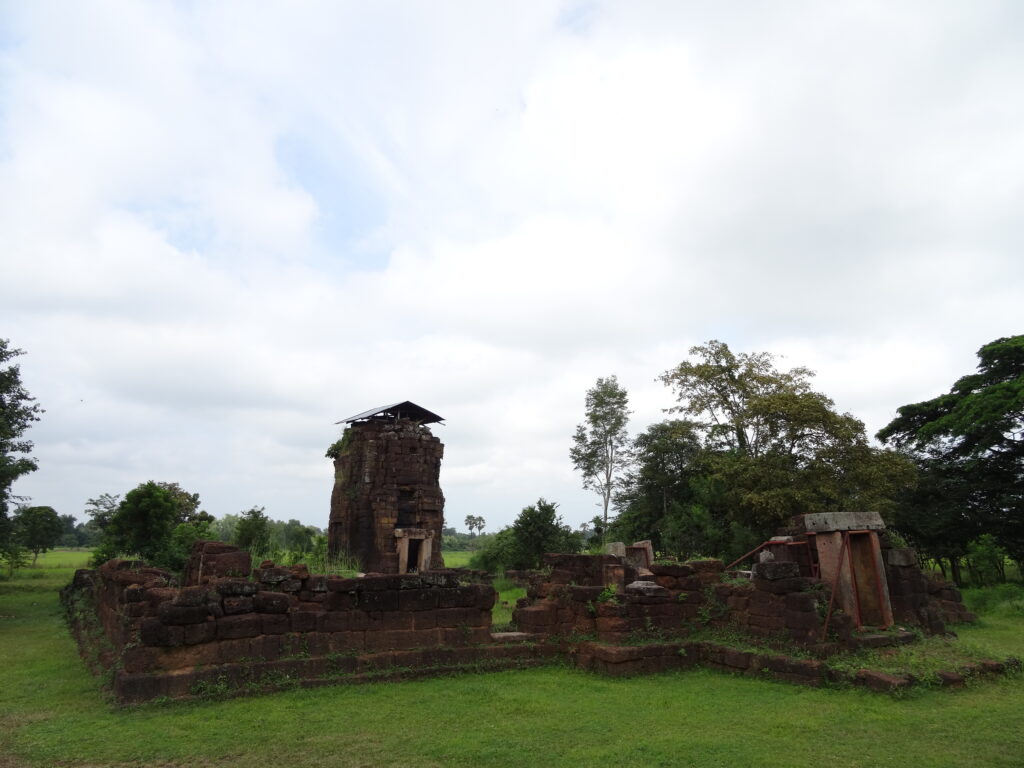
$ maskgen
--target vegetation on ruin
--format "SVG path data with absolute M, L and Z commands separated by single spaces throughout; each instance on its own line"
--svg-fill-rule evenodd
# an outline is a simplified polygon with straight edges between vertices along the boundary
M 156 703 L 129 710 L 116 708 L 85 668 L 63 623 L 55 593 L 88 558 L 88 553 L 57 550 L 41 555 L 38 568 L 27 568 L 0 583 L 0 637 L 6 662 L 0 670 L 0 753 L 10 768 L 45 766 L 245 766 L 259 764 L 319 766 L 367 766 L 407 762 L 425 766 L 551 766 L 607 763 L 622 766 L 684 765 L 844 766 L 900 764 L 912 756 L 914 766 L 1015 765 L 1024 749 L 1018 714 L 1024 710 L 1024 679 L 1018 677 L 971 680 L 964 690 L 927 689 L 899 699 L 850 688 L 811 689 L 699 669 L 627 679 L 611 679 L 563 667 L 480 673 L 402 683 L 384 682 L 306 690 L 298 688 L 255 698 Z M 1024 656 L 1024 616 L 984 612 L 979 626 L 958 628 L 963 643 L 990 657 Z M 1013 602 L 1020 594 L 999 590 L 964 591 L 973 609 Z

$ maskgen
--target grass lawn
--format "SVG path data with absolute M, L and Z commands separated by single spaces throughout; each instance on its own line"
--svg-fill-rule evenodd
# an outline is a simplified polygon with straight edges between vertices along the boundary
M 474 552 L 470 551 L 443 551 L 442 554 L 446 567 L 451 568 L 469 567 L 469 562 Z
M 422 766 L 570 766 L 606 763 L 618 766 L 1013 766 L 1024 765 L 1024 679 L 1018 677 L 980 682 L 960 691 L 928 689 L 898 699 L 848 688 L 809 689 L 701 670 L 622 680 L 608 679 L 562 667 L 470 675 L 421 681 L 289 691 L 257 698 L 191 703 L 153 704 L 129 710 L 116 708 L 81 663 L 60 615 L 56 592 L 88 554 L 57 551 L 40 558 L 40 565 L 0 584 L 0 768 L 28 766 L 380 766 L 407 763 Z M 1024 654 L 1024 615 L 987 615 L 980 626 L 960 630 L 963 640 L 998 657 Z

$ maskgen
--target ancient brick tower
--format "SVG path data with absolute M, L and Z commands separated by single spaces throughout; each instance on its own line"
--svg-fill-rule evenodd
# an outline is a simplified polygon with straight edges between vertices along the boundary
M 328 545 L 331 556 L 345 552 L 358 559 L 364 572 L 405 573 L 445 567 L 440 551 L 444 498 L 439 485 L 439 474 L 444 445 L 425 426 L 442 420 L 440 416 L 408 401 L 365 412 L 339 422 L 348 425 L 341 440 L 333 446 L 328 455 L 334 458 L 335 475 L 328 528 Z

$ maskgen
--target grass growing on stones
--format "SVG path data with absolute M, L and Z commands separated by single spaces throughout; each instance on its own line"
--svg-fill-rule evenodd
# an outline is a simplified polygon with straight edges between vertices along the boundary
M 404 683 L 382 683 L 284 692 L 256 698 L 157 704 L 131 709 L 115 708 L 86 671 L 63 624 L 55 593 L 72 575 L 71 555 L 58 552 L 40 558 L 40 575 L 0 582 L 0 766 L 137 766 L 147 768 L 179 766 L 375 766 L 408 763 L 420 766 L 547 766 L 609 764 L 620 766 L 867 766 L 912 764 L 916 766 L 1019 766 L 1024 743 L 1019 714 L 1024 710 L 1024 681 L 1019 677 L 980 682 L 961 691 L 929 690 L 903 700 L 852 689 L 816 690 L 701 670 L 627 679 L 610 679 L 559 667 L 469 675 Z M 963 639 L 993 656 L 1024 655 L 1024 618 L 985 616 L 980 626 L 959 630 Z

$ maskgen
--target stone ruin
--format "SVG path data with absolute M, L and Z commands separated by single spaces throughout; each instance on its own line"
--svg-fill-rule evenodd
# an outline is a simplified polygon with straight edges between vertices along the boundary
M 843 649 L 901 644 L 916 639 L 908 627 L 941 634 L 949 623 L 975 620 L 953 585 L 924 576 L 912 550 L 892 547 L 877 515 L 848 513 L 797 517 L 788 530 L 744 556 L 757 558 L 750 571 L 733 570 L 714 558 L 681 563 L 656 561 L 651 543 L 613 544 L 605 555 L 546 554 L 543 571 L 514 574 L 529 581 L 527 593 L 512 613 L 518 632 L 492 632 L 493 586 L 470 571 L 429 569 L 434 556 L 420 553 L 415 573 L 369 574 L 354 578 L 312 574 L 305 565 L 285 567 L 266 561 L 253 569 L 249 553 L 219 542 L 196 541 L 179 588 L 170 573 L 135 561 L 111 560 L 95 570 L 80 570 L 60 595 L 83 656 L 95 670 L 111 673 L 114 696 L 123 703 L 201 695 L 205 692 L 247 692 L 536 665 L 561 657 L 580 667 L 611 675 L 628 675 L 701 665 L 811 685 L 841 678 L 882 691 L 904 686 L 911 680 L 863 670 L 845 679 L 827 665 L 827 657 Z M 334 543 L 364 541 L 367 562 L 397 570 L 413 570 L 401 553 L 402 531 L 440 524 L 441 500 L 436 481 L 441 445 L 420 426 L 401 420 L 368 420 L 352 426 L 337 460 L 343 516 L 332 516 Z M 778 648 L 778 652 L 748 651 L 690 637 L 703 627 L 730 629 Z M 1004 662 L 982 662 L 979 671 L 1001 672 Z M 810 653 L 799 659 L 784 655 L 794 645 Z M 412 506 L 400 507 L 400 491 L 408 491 Z M 344 493 L 358 479 L 357 494 Z
M 305 566 L 251 565 L 248 553 L 218 542 L 197 542 L 186 567 L 183 587 L 175 587 L 170 573 L 134 561 L 112 560 L 95 570 L 80 570 L 61 596 L 82 653 L 96 671 L 110 672 L 115 697 L 123 703 L 233 691 L 248 692 L 537 665 L 560 658 L 585 669 L 611 675 L 633 675 L 698 665 L 810 685 L 842 679 L 880 691 L 903 687 L 913 681 L 864 670 L 845 678 L 827 665 L 828 656 L 848 648 L 894 645 L 913 641 L 916 635 L 899 626 L 884 630 L 892 621 L 930 633 L 945 631 L 947 623 L 973 620 L 953 585 L 924 576 L 912 551 L 892 547 L 872 518 L 804 518 L 795 525 L 805 531 L 771 539 L 754 554 L 769 553 L 748 572 L 727 569 L 720 559 L 659 563 L 646 542 L 622 548 L 624 555 L 545 554 L 543 571 L 528 573 L 529 589 L 512 614 L 519 632 L 492 632 L 491 620 L 496 594 L 490 583 L 474 583 L 467 571 L 451 570 L 344 578 L 310 573 Z M 769 644 L 778 651 L 749 651 L 690 637 L 704 627 L 728 629 Z M 980 663 L 979 672 L 998 672 L 1016 661 Z M 805 650 L 802 659 L 785 655 L 794 645 Z
M 328 546 L 330 555 L 347 554 L 357 559 L 365 572 L 401 574 L 444 568 L 440 545 L 444 520 L 443 516 L 444 498 L 439 483 L 440 464 L 444 446 L 425 425 L 441 421 L 441 417 L 407 401 L 356 415 L 339 423 L 348 424 L 343 437 L 333 450 L 335 474 L 328 529 Z
M 135 703 L 162 697 L 183 698 L 211 691 L 258 691 L 298 685 L 303 687 L 454 672 L 469 669 L 493 669 L 536 665 L 558 651 L 554 645 L 527 643 L 521 633 L 491 633 L 491 617 L 496 594 L 491 584 L 469 583 L 462 573 L 443 571 L 344 578 L 313 574 L 303 565 L 284 567 L 265 562 L 252 569 L 249 554 L 225 543 L 197 541 L 187 566 L 184 586 L 174 587 L 171 573 L 133 561 L 111 560 L 95 570 L 80 570 L 60 595 L 83 655 L 97 672 L 111 672 L 113 693 L 121 703 Z
M 576 646 L 577 665 L 616 676 L 698 665 L 751 673 L 770 672 L 780 679 L 819 686 L 833 673 L 822 660 L 791 659 L 782 654 L 742 652 L 704 641 L 687 641 L 688 636 L 704 626 L 735 631 L 783 647 L 794 644 L 822 659 L 845 649 L 902 644 L 916 639 L 908 627 L 935 634 L 946 632 L 946 623 L 971 622 L 977 618 L 964 607 L 959 591 L 950 583 L 928 578 L 918 567 L 914 550 L 892 547 L 877 514 L 806 515 L 792 520 L 790 533 L 772 539 L 747 556 L 762 555 L 749 572 L 730 570 L 719 560 L 700 560 L 681 563 L 655 562 L 649 541 L 627 546 L 614 542 L 606 555 L 545 555 L 545 570 L 534 574 L 526 594 L 512 615 L 520 631 L 549 638 L 588 638 Z M 882 690 L 906 683 L 868 672 L 851 681 Z

